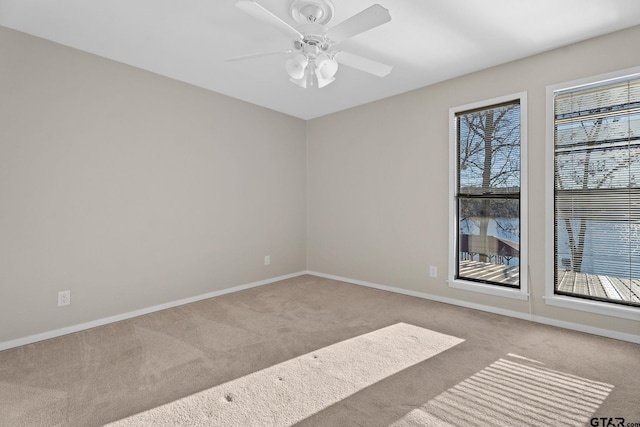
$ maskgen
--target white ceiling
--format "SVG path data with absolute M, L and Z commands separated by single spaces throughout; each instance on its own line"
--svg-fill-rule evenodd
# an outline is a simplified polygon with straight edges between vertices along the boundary
M 265 51 L 291 49 L 291 41 L 276 29 L 234 7 L 236 0 L 0 0 L 0 25 L 14 29 L 205 88 L 304 119 L 310 119 L 421 87 L 478 70 L 628 27 L 640 24 L 640 0 L 377 0 L 391 13 L 392 21 L 340 43 L 340 49 L 394 66 L 391 75 L 381 78 L 344 66 L 338 70 L 335 82 L 321 89 L 303 89 L 289 82 L 284 66 L 287 56 L 262 57 L 240 62 L 225 62 L 224 58 Z M 334 19 L 326 26 L 331 27 L 375 3 L 375 0 L 334 0 Z M 290 0 L 255 0 L 294 27 L 298 25 L 289 15 Z

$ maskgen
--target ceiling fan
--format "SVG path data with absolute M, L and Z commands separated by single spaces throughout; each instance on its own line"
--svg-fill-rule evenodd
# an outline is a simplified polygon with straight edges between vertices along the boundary
M 333 27 L 327 28 L 326 25 L 333 17 L 334 8 L 331 0 L 293 0 L 290 6 L 290 16 L 300 24 L 296 29 L 256 1 L 250 0 L 239 0 L 235 4 L 239 9 L 252 16 L 275 27 L 294 40 L 291 49 L 279 51 L 270 51 L 228 58 L 225 60 L 232 62 L 274 55 L 295 54 L 284 64 L 292 82 L 304 88 L 315 86 L 321 88 L 333 82 L 339 64 L 348 66 L 381 77 L 388 75 L 391 71 L 391 66 L 350 53 L 334 49 L 335 46 L 347 39 L 390 21 L 391 17 L 388 10 L 378 4 L 374 4 Z

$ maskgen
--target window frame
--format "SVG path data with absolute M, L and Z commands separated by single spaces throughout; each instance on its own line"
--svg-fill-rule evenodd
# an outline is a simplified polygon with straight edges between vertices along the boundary
M 545 293 L 543 297 L 544 301 L 548 305 L 615 317 L 636 320 L 640 320 L 640 309 L 636 307 L 623 305 L 610 302 L 588 299 L 575 296 L 555 294 L 555 245 L 554 241 L 555 169 L 555 140 L 554 136 L 555 130 L 554 105 L 555 93 L 594 84 L 605 84 L 609 81 L 613 81 L 640 73 L 640 66 L 628 69 L 622 70 L 546 86 L 546 142 L 545 165 L 545 255 Z
M 496 296 L 521 300 L 529 300 L 528 283 L 528 189 L 527 138 L 528 133 L 527 120 L 527 92 L 523 91 L 490 99 L 449 108 L 449 249 L 448 276 L 447 283 L 449 287 Z M 519 244 L 520 248 L 520 288 L 514 288 L 455 278 L 458 257 L 457 248 L 459 221 L 457 205 L 457 180 L 458 156 L 457 125 L 456 114 L 461 112 L 478 109 L 487 108 L 519 100 L 520 106 L 520 238 Z

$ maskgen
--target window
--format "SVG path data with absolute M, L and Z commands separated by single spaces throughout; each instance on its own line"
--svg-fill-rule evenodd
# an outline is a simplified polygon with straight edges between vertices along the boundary
M 549 228 L 547 249 L 552 257 L 548 281 L 553 288 L 547 290 L 547 302 L 596 312 L 640 319 L 640 251 L 640 74 L 634 74 L 604 79 L 594 83 L 570 84 L 548 88 L 548 97 L 551 127 L 548 137 L 551 149 L 548 160 L 549 173 L 553 173 L 552 191 L 548 190 L 548 200 L 554 210 Z M 582 306 L 573 304 L 566 299 L 585 302 Z M 605 306 L 619 306 L 618 310 L 608 310 Z
M 453 287 L 522 299 L 527 299 L 526 282 L 526 209 L 524 205 L 526 188 L 524 183 L 526 162 L 522 159 L 526 149 L 526 94 L 522 93 L 481 103 L 458 107 L 450 109 L 451 147 L 451 204 L 449 285 Z

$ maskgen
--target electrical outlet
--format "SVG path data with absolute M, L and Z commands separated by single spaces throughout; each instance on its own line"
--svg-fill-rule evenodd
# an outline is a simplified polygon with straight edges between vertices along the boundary
M 58 307 L 63 306 L 70 305 L 70 290 L 65 290 L 67 291 L 60 291 L 58 294 Z
M 429 267 L 429 273 L 431 277 L 437 277 L 437 267 L 432 265 L 432 266 Z
M 270 256 L 268 255 L 267 254 L 264 258 L 264 265 L 270 265 Z

